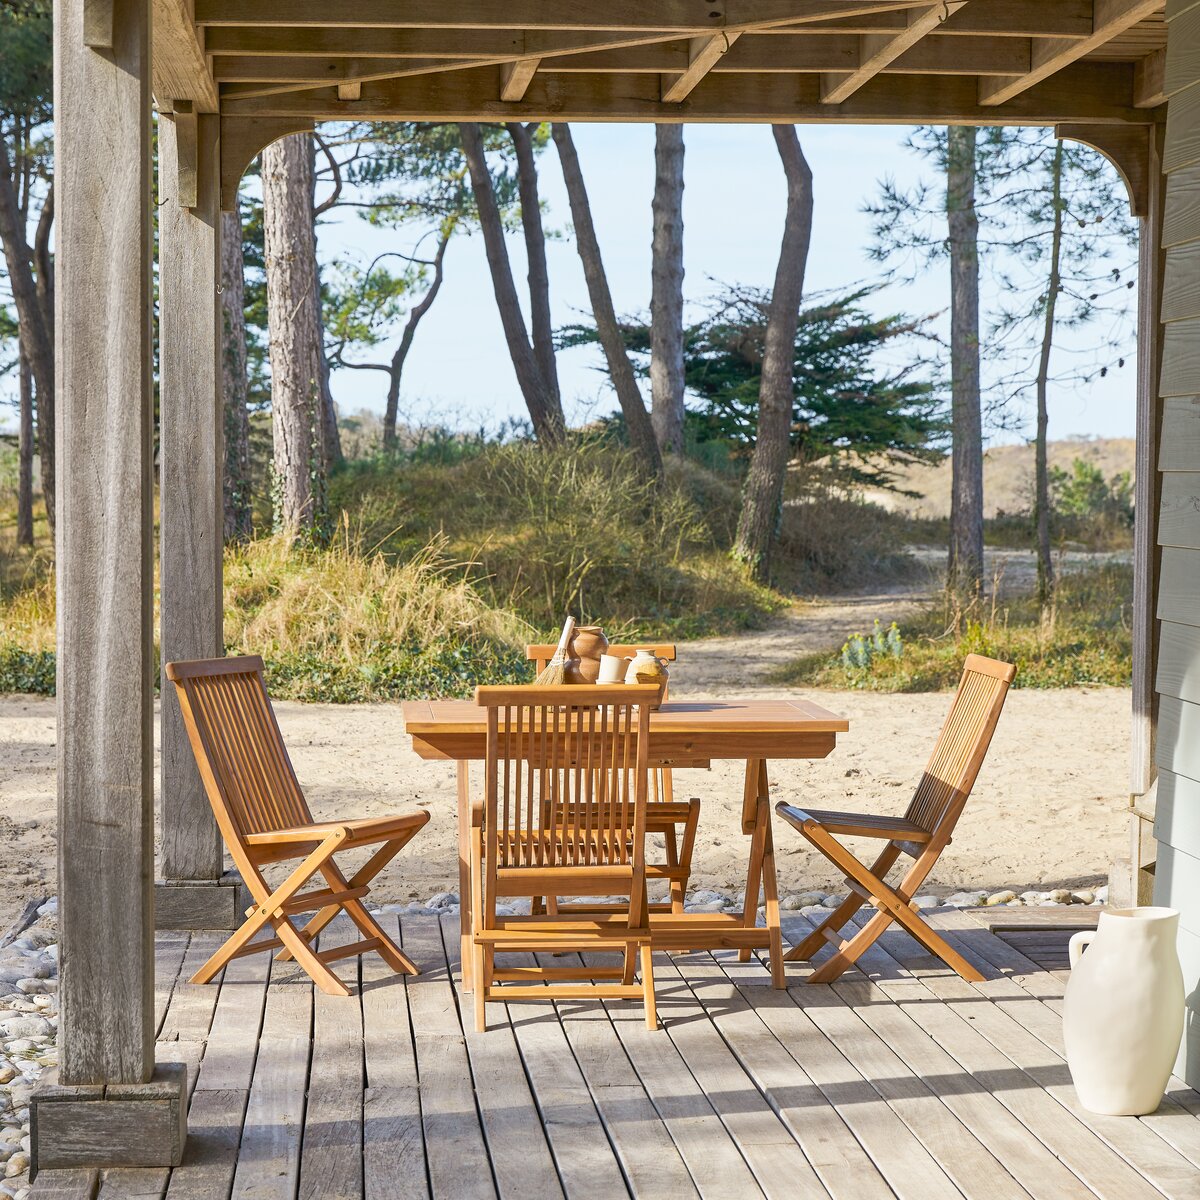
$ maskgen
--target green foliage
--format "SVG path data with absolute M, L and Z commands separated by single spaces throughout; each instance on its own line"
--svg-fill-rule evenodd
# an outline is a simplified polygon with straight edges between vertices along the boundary
M 1015 687 L 1129 686 L 1132 669 L 1131 623 L 1133 574 L 1129 564 L 1114 563 L 1062 575 L 1056 588 L 1054 612 L 1044 617 L 1032 593 L 992 602 L 991 607 L 966 614 L 949 614 L 943 605 L 933 606 L 897 626 L 898 653 L 876 653 L 873 637 L 869 651 L 805 656 L 776 672 L 775 682 L 893 692 L 916 692 L 949 689 L 957 684 L 966 655 L 977 653 L 1017 664 Z
M 358 514 L 363 541 L 398 561 L 438 533 L 447 538 L 447 554 L 495 608 L 510 610 L 545 634 L 556 628 L 567 610 L 583 620 L 602 622 L 610 633 L 689 636 L 753 625 L 782 603 L 777 594 L 755 586 L 724 557 L 722 536 L 695 495 L 699 469 L 675 464 L 665 487 L 656 490 L 629 452 L 603 436 L 580 436 L 552 449 L 523 440 L 501 443 L 472 439 L 421 445 L 396 457 L 351 464 L 331 480 L 334 508 Z M 729 487 L 710 481 L 726 497 L 716 516 L 729 506 Z
M 794 356 L 793 454 L 802 462 L 833 461 L 845 481 L 887 487 L 893 481 L 888 465 L 915 458 L 934 462 L 940 455 L 947 427 L 933 383 L 923 376 L 923 359 L 918 355 L 897 368 L 884 359 L 926 335 L 926 321 L 898 315 L 873 318 L 862 305 L 871 292 L 864 288 L 845 295 L 822 295 L 800 313 Z M 717 441 L 730 447 L 735 455 L 746 458 L 756 439 L 763 350 L 770 296 L 761 289 L 731 287 L 711 302 L 707 316 L 684 330 L 685 384 L 696 405 L 688 416 L 691 437 L 698 443 Z M 626 322 L 623 327 L 627 345 L 640 373 L 649 373 L 650 330 L 647 323 Z M 595 341 L 595 328 L 574 325 L 561 332 L 560 343 L 567 347 Z
M 1062 516 L 1082 520 L 1090 518 L 1115 518 L 1132 527 L 1134 515 L 1131 472 L 1119 472 L 1107 481 L 1098 465 L 1078 458 L 1073 461 L 1070 473 L 1058 467 L 1051 467 L 1049 472 L 1053 509 Z
M 870 636 L 859 633 L 851 635 L 841 649 L 840 658 L 843 669 L 848 673 L 869 670 L 873 662 L 884 657 L 899 659 L 903 656 L 903 640 L 897 623 L 893 621 L 885 631 L 880 622 L 877 618 Z
M 0 116 L 22 117 L 33 126 L 49 120 L 52 101 L 53 6 L 50 0 L 1 0 L 0 5 Z
M 28 651 L 10 643 L 0 643 L 0 694 L 16 692 L 54 696 L 56 677 L 55 652 L 51 650 Z

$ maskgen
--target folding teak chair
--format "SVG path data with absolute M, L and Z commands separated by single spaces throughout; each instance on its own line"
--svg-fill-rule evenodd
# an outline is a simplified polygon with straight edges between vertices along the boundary
M 397 971 L 413 974 L 420 972 L 377 923 L 362 903 L 374 878 L 429 820 L 428 812 L 418 809 L 397 816 L 315 823 L 293 770 L 262 680 L 263 663 L 259 656 L 167 663 L 165 675 L 174 683 L 193 752 L 223 839 L 256 904 L 247 910 L 247 922 L 192 976 L 192 983 L 208 983 L 230 960 L 260 951 L 280 950 L 279 960 L 294 959 L 326 994 L 348 996 L 349 990 L 328 967 L 330 962 L 375 950 Z M 353 944 L 318 952 L 312 941 L 343 910 L 364 936 Z M 333 858 L 342 851 L 374 845 L 380 846 L 348 880 Z M 261 872 L 265 864 L 301 860 L 279 887 L 271 888 Z M 301 890 L 318 873 L 328 885 L 317 890 Z M 290 917 L 307 912 L 315 913 L 302 928 L 295 927 Z M 275 930 L 275 938 L 251 941 L 268 924 Z
M 649 1028 L 656 1026 L 646 882 L 645 843 L 648 796 L 648 737 L 650 705 L 660 694 L 656 685 L 480 687 L 475 701 L 488 709 L 484 803 L 472 830 L 472 920 L 474 1003 L 477 1030 L 485 1030 L 487 1000 L 642 998 Z M 598 893 L 627 896 L 625 906 L 602 912 L 575 910 L 508 916 L 496 912 L 500 898 L 590 895 Z M 496 966 L 497 953 L 582 953 L 611 950 L 623 954 L 622 965 Z M 641 984 L 634 983 L 640 960 Z
M 662 836 L 664 857 L 659 861 L 648 859 L 646 867 L 647 880 L 667 880 L 669 889 L 669 901 L 650 903 L 650 912 L 683 913 L 699 818 L 700 799 L 675 800 L 673 775 L 671 766 L 659 766 L 651 769 L 647 818 L 647 834 Z M 630 657 L 640 648 L 649 648 L 657 656 L 673 663 L 677 658 L 676 646 L 671 643 L 656 644 L 643 642 L 637 644 L 611 645 L 606 653 L 620 657 Z M 537 673 L 543 669 L 556 649 L 554 645 L 532 644 L 526 646 L 526 657 L 534 663 Z M 556 909 L 555 897 L 548 898 L 551 911 Z M 594 911 L 604 906 L 588 905 Z M 534 898 L 540 908 L 542 898 Z
M 950 840 L 985 756 L 1016 669 L 1013 665 L 970 654 L 948 716 L 914 796 L 903 817 L 800 809 L 782 802 L 775 810 L 845 874 L 850 895 L 801 943 L 790 950 L 784 960 L 808 960 L 830 941 L 837 951 L 810 976 L 809 983 L 831 983 L 859 958 L 894 920 L 931 953 L 944 961 L 966 980 L 980 981 L 980 973 L 921 919 L 911 902 Z M 834 835 L 886 839 L 887 843 L 870 868 L 857 860 Z M 873 906 L 877 912 L 847 941 L 839 933 L 864 903 Z M 902 854 L 913 860 L 899 884 L 892 888 L 884 880 Z

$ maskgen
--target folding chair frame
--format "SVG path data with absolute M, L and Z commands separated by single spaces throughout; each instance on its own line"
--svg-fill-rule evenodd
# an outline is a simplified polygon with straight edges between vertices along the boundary
M 262 680 L 262 661 L 257 656 L 166 664 L 165 673 L 175 686 L 193 752 L 222 836 L 241 877 L 256 903 L 246 910 L 247 919 L 191 978 L 191 983 L 207 984 L 234 958 L 278 949 L 277 961 L 295 960 L 326 995 L 349 996 L 351 992 L 329 968 L 329 963 L 376 950 L 395 971 L 418 975 L 418 968 L 394 943 L 362 903 L 372 880 L 425 825 L 430 815 L 421 809 L 402 816 L 338 823 L 313 823 L 291 768 Z M 196 701 L 202 679 L 233 675 L 254 680 L 255 688 L 239 697 L 239 703 L 251 704 L 259 734 L 270 736 L 278 756 L 272 763 L 276 783 L 288 796 L 270 801 L 309 821 L 263 831 L 244 831 L 213 768 L 213 751 L 251 756 L 262 750 L 238 723 L 241 714 L 224 698 L 220 711 L 222 730 L 200 715 Z M 364 936 L 355 943 L 324 951 L 314 949 L 315 940 L 340 911 L 345 913 Z M 333 858 L 340 851 L 372 845 L 380 846 L 348 880 Z M 272 888 L 260 870 L 265 864 L 301 860 L 280 886 Z M 301 890 L 319 874 L 327 886 L 314 891 Z M 293 914 L 314 913 L 301 929 L 292 923 Z M 275 937 L 258 941 L 251 939 L 270 925 Z
M 982 765 L 1015 672 L 1014 666 L 972 654 L 967 659 L 956 697 L 910 808 L 904 818 L 801 810 L 781 801 L 775 810 L 844 874 L 850 894 L 817 928 L 786 954 L 785 961 L 808 960 L 830 942 L 836 951 L 811 974 L 809 983 L 832 983 L 857 962 L 892 922 L 896 922 L 926 949 L 970 982 L 982 981 L 981 973 L 922 919 L 912 900 L 947 846 Z M 870 868 L 860 861 L 834 836 L 834 832 L 888 840 Z M 839 933 L 864 905 L 871 905 L 876 912 L 847 940 Z M 896 887 L 888 884 L 885 878 L 903 853 L 914 861 Z M 964 738 L 954 724 L 961 703 L 967 708 L 963 721 L 978 720 L 979 728 Z M 972 675 L 991 680 L 988 691 L 964 701 Z M 949 763 L 955 769 L 952 780 L 939 777 Z

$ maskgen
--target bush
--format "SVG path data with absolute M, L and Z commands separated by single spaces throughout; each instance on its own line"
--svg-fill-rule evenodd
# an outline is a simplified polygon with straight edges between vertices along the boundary
M 694 465 L 673 465 L 662 488 L 654 488 L 631 453 L 601 436 L 583 434 L 549 449 L 524 441 L 489 445 L 456 464 L 434 466 L 403 458 L 356 464 L 333 479 L 330 498 L 335 507 L 359 514 L 364 542 L 398 561 L 438 535 L 462 572 L 493 607 L 509 609 L 543 633 L 556 630 L 567 610 L 585 621 L 597 621 L 617 636 L 693 636 L 755 625 L 784 602 L 773 592 L 753 585 L 725 553 L 725 533 L 731 507 L 736 518 L 736 491 Z
M 850 642 L 839 655 L 809 655 L 776 671 L 775 682 L 896 692 L 930 691 L 951 688 L 957 684 L 966 655 L 977 653 L 1017 664 L 1015 687 L 1050 688 L 1092 685 L 1129 686 L 1132 673 L 1131 615 L 1133 572 L 1129 564 L 1109 564 L 1063 575 L 1057 586 L 1054 612 L 1043 619 L 1032 593 L 993 605 L 988 609 L 965 614 L 951 614 L 943 604 L 930 607 L 911 620 L 899 623 L 893 645 L 877 650 L 874 638 L 863 639 L 870 648 L 864 653 Z

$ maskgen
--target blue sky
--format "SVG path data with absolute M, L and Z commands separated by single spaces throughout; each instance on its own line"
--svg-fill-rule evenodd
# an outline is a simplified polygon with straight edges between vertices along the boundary
M 715 290 L 714 280 L 769 287 L 775 271 L 784 207 L 784 179 L 769 129 L 763 126 L 695 125 L 686 129 L 685 210 L 685 295 L 689 303 L 701 302 Z M 400 413 L 414 423 L 442 420 L 456 426 L 491 425 L 525 413 L 502 335 L 480 235 L 456 236 L 448 249 L 444 288 L 420 328 L 406 371 Z M 806 289 L 842 288 L 877 276 L 880 268 L 868 259 L 869 220 L 860 210 L 885 175 L 914 185 L 930 168 L 903 144 L 909 130 L 899 127 L 800 126 L 801 140 L 814 171 L 815 214 Z M 642 125 L 575 125 L 574 130 L 617 312 L 644 312 L 649 302 L 651 200 L 653 185 L 653 127 Z M 1060 388 L 1050 396 L 1050 436 L 1133 436 L 1135 367 L 1131 344 L 1125 367 L 1082 388 Z M 565 235 L 548 246 L 554 324 L 558 326 L 590 315 L 585 284 L 570 229 L 568 204 L 554 147 L 540 157 L 540 178 L 547 228 Z M 559 354 L 560 382 L 569 421 L 615 409 L 596 349 L 582 348 Z M 347 258 L 365 261 L 387 249 L 411 250 L 417 233 L 373 230 L 351 213 L 343 212 L 320 229 L 320 254 L 327 263 Z M 872 299 L 879 311 L 944 312 L 949 300 L 948 270 L 941 264 L 909 287 L 890 287 Z M 343 412 L 382 408 L 387 379 L 382 373 L 343 371 L 334 375 L 334 393 Z M 1013 412 L 1018 431 L 992 435 L 995 441 L 1011 441 L 1033 432 L 1026 405 Z M 509 247 L 519 291 L 524 292 L 524 256 L 521 235 L 512 234 Z M 993 281 L 984 281 L 983 308 L 995 298 Z

